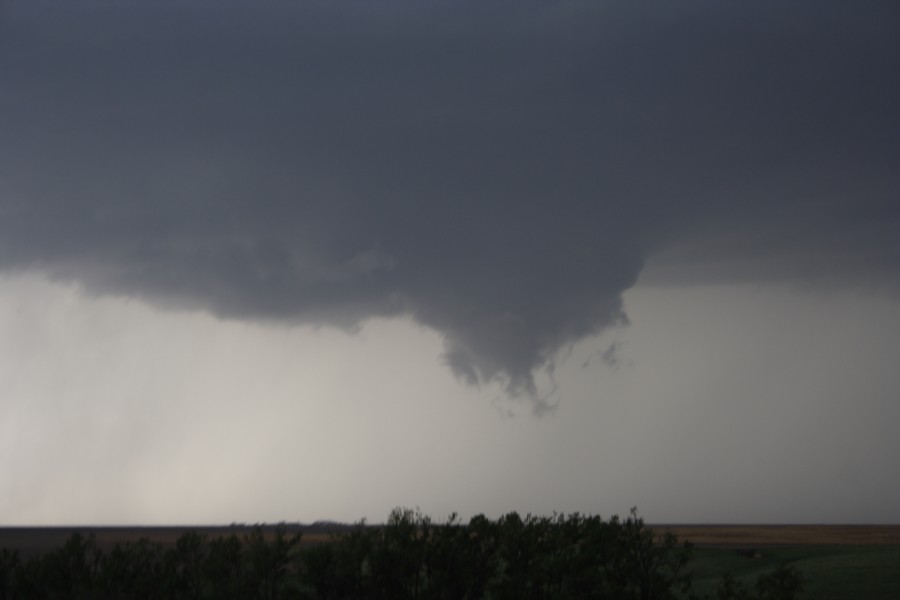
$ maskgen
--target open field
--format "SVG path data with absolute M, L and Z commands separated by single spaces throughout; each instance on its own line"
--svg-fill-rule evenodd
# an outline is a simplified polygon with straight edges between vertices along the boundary
M 849 526 L 817 525 L 688 525 L 650 526 L 658 535 L 670 530 L 681 541 L 689 541 L 699 547 L 750 548 L 769 546 L 842 545 L 900 545 L 900 525 L 880 526 L 871 525 Z M 254 527 L 249 525 L 225 526 L 117 527 L 0 527 L 0 547 L 18 550 L 25 557 L 60 547 L 73 533 L 94 534 L 99 547 L 106 549 L 118 544 L 144 538 L 167 545 L 173 544 L 178 537 L 187 531 L 195 531 L 213 538 L 235 534 L 240 537 L 251 532 Z M 289 524 L 284 526 L 288 534 L 302 533 L 302 546 L 320 543 L 329 539 L 328 529 L 318 526 Z M 274 535 L 275 525 L 266 525 L 263 530 L 269 535 Z
M 900 526 L 768 525 L 753 526 L 723 525 L 717 526 L 699 525 L 653 526 L 655 533 L 670 531 L 682 541 L 689 541 L 696 545 L 692 567 L 695 593 L 713 598 L 724 573 L 729 572 L 750 589 L 758 576 L 782 564 L 790 564 L 802 573 L 805 585 L 800 600 L 895 600 L 900 597 Z
M 801 572 L 806 584 L 799 600 L 836 600 L 864 598 L 868 600 L 895 600 L 900 597 L 900 526 L 838 526 L 810 525 L 748 526 L 673 525 L 650 527 L 658 536 L 669 530 L 683 541 L 689 541 L 696 545 L 690 566 L 695 590 L 701 597 L 714 598 L 723 574 L 730 573 L 750 589 L 760 575 L 769 572 L 780 565 L 789 564 Z M 61 547 L 73 533 L 93 534 L 99 547 L 107 551 L 117 544 L 136 541 L 143 538 L 169 546 L 185 532 L 194 531 L 212 538 L 234 535 L 242 537 L 251 533 L 255 526 L 233 525 L 229 526 L 167 527 L 26 527 L 0 528 L 0 547 L 16 550 L 26 559 Z M 287 524 L 283 526 L 288 534 L 303 533 L 302 545 L 307 546 L 327 541 L 331 530 L 341 529 L 341 525 L 309 526 Z M 262 527 L 266 536 L 274 536 L 277 526 L 267 525 Z
M 250 533 L 254 527 L 247 525 L 234 525 L 232 526 L 196 526 L 140 527 L 129 526 L 117 527 L 12 527 L 0 528 L 0 549 L 7 548 L 18 551 L 23 558 L 29 558 L 38 554 L 61 547 L 72 534 L 79 532 L 85 535 L 93 534 L 99 548 L 107 550 L 121 543 L 134 542 L 142 538 L 168 546 L 173 545 L 179 536 L 191 531 L 206 535 L 210 538 L 225 537 L 233 534 L 241 537 Z M 288 534 L 302 533 L 301 547 L 329 540 L 330 534 L 320 528 L 291 524 L 283 526 Z M 274 537 L 276 525 L 264 525 L 263 529 L 267 538 Z
M 755 548 L 753 552 L 719 547 L 696 547 L 690 569 L 693 574 L 693 590 L 702 596 L 714 597 L 724 573 L 729 572 L 751 590 L 758 576 L 783 564 L 790 564 L 802 574 L 804 585 L 799 600 L 897 600 L 900 596 L 900 545 L 863 544 L 851 545 L 830 545 L 809 544 L 805 545 L 776 545 Z
M 900 525 L 751 525 L 688 525 L 654 526 L 649 526 L 656 532 L 672 531 L 680 541 L 689 541 L 698 546 L 747 547 L 777 545 L 843 545 L 900 544 Z

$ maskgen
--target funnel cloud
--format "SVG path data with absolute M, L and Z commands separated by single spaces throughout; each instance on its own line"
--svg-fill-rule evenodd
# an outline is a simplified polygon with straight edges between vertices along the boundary
M 228 319 L 355 327 L 374 317 L 408 316 L 442 335 L 445 364 L 466 383 L 502 382 L 509 394 L 540 400 L 533 375 L 574 342 L 627 321 L 621 296 L 642 276 L 665 284 L 775 282 L 817 286 L 896 288 L 900 271 L 900 99 L 899 4 L 888 2 L 621 3 L 617 2 L 301 2 L 97 2 L 0 2 L 0 269 L 6 272 L 37 271 L 102 295 L 139 297 L 159 306 L 200 310 Z M 615 365 L 614 345 L 601 359 Z

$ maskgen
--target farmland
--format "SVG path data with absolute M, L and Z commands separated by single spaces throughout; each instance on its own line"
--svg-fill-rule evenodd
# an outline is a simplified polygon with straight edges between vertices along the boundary
M 654 528 L 658 532 L 668 529 L 681 540 L 690 541 L 696 545 L 691 565 L 694 575 L 694 591 L 700 595 L 712 595 L 719 584 L 723 573 L 729 572 L 749 587 L 759 574 L 772 569 L 779 564 L 790 564 L 799 570 L 804 578 L 804 589 L 800 596 L 801 600 L 848 600 L 859 598 L 870 600 L 889 600 L 900 598 L 900 526 L 852 525 L 791 525 L 729 526 L 682 525 Z
M 659 536 L 670 531 L 681 541 L 687 541 L 702 549 L 746 549 L 775 546 L 845 546 L 900 545 L 900 525 L 651 525 L 647 526 Z M 111 548 L 117 544 L 136 541 L 142 538 L 168 546 L 174 544 L 178 537 L 188 532 L 195 532 L 212 537 L 247 534 L 255 527 L 250 525 L 211 526 L 207 525 L 193 526 L 182 525 L 153 527 L 123 526 L 0 527 L 0 547 L 18 550 L 24 556 L 38 554 L 61 546 L 73 533 L 94 534 L 99 548 Z M 326 525 L 286 524 L 285 528 L 288 534 L 302 533 L 301 545 L 306 546 L 328 541 L 332 533 L 346 527 L 338 524 Z M 265 526 L 264 531 L 274 535 L 275 526 Z
M 801 574 L 804 584 L 799 599 L 839 600 L 844 598 L 893 599 L 900 597 L 900 526 L 759 525 L 755 526 L 725 525 L 646 526 L 646 532 L 663 544 L 666 533 L 672 533 L 681 541 L 687 541 L 695 546 L 687 568 L 693 579 L 693 592 L 700 598 L 714 598 L 724 575 L 730 574 L 738 586 L 753 590 L 759 578 L 787 564 Z M 264 543 L 277 544 L 280 536 L 302 534 L 296 550 L 304 555 L 313 548 L 354 530 L 351 526 L 337 524 L 315 525 L 283 524 L 279 527 L 238 525 L 224 526 L 136 527 L 30 527 L 0 528 L 0 547 L 16 552 L 23 561 L 51 553 L 66 545 L 75 533 L 90 537 L 97 549 L 109 556 L 119 545 L 138 549 L 141 543 L 150 543 L 161 550 L 175 548 L 179 539 L 189 533 L 195 533 L 209 540 L 232 537 L 250 541 L 255 534 Z M 374 533 L 378 527 L 368 528 Z

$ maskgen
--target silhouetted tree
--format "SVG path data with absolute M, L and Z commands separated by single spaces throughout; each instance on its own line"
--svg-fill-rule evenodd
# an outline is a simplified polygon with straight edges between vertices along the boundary
M 204 566 L 209 550 L 206 540 L 206 536 L 193 532 L 186 532 L 177 539 L 174 547 L 169 549 L 165 554 L 163 562 L 167 596 L 172 599 L 197 600 L 202 597 L 204 589 Z
M 141 538 L 136 541 L 117 545 L 102 558 L 100 580 L 104 597 L 134 600 L 148 600 L 164 597 L 166 580 L 164 576 L 163 561 L 164 553 L 161 545 L 146 538 Z
M 411 509 L 396 508 L 390 514 L 386 524 L 375 533 L 369 561 L 371 581 L 371 591 L 374 598 L 397 599 L 417 598 L 422 588 L 422 574 L 424 563 L 425 542 L 419 533 L 419 527 L 424 523 L 421 514 Z
M 241 539 L 234 535 L 212 539 L 194 532 L 185 533 L 168 549 L 145 538 L 116 546 L 104 555 L 92 537 L 75 534 L 60 548 L 24 562 L 11 550 L 0 551 L 0 599 L 54 600 L 59 599 L 170 600 L 277 600 L 306 597 L 324 600 L 400 599 L 459 600 L 534 600 L 599 598 L 609 600 L 670 600 L 693 597 L 686 568 L 691 555 L 690 544 L 679 544 L 673 535 L 655 536 L 633 509 L 627 518 L 555 514 L 550 517 L 520 516 L 513 511 L 494 522 L 479 514 L 464 525 L 454 513 L 443 523 L 436 523 L 416 509 L 394 508 L 383 527 L 367 527 L 364 521 L 335 534 L 331 541 L 300 551 L 301 535 L 288 535 L 284 524 L 268 533 L 259 525 Z M 729 575 L 724 577 L 715 597 L 719 600 L 794 600 L 801 589 L 802 577 L 792 566 L 783 566 L 758 578 L 752 590 Z
M 266 541 L 262 527 L 258 526 L 245 539 L 249 576 L 257 586 L 253 597 L 263 600 L 274 600 L 294 595 L 297 590 L 292 588 L 288 575 L 298 573 L 298 559 L 297 548 L 301 539 L 300 533 L 288 537 L 283 523 L 276 528 L 274 538 L 271 543 Z
M 93 597 L 99 583 L 98 576 L 102 553 L 97 548 L 93 534 L 86 536 L 76 532 L 65 543 L 63 547 L 44 556 L 41 560 L 40 576 L 43 581 L 44 589 L 51 598 L 60 598 L 77 599 Z
M 676 590 L 687 591 L 690 587 L 690 577 L 685 568 L 690 560 L 692 548 L 689 542 L 679 546 L 676 537 L 670 533 L 665 534 L 661 542 L 654 540 L 653 532 L 645 527 L 642 518 L 638 517 L 636 509 L 632 509 L 631 514 L 621 522 L 617 516 L 612 517 L 607 525 L 609 531 L 608 540 L 604 545 L 607 550 L 604 562 L 604 569 L 606 576 L 606 591 L 609 598 L 644 600 L 667 600 L 676 598 Z
M 207 583 L 208 597 L 223 600 L 242 600 L 251 596 L 247 570 L 244 565 L 243 548 L 241 541 L 235 534 L 226 537 L 222 537 L 211 540 L 208 545 L 208 550 L 202 570 Z
M 452 514 L 445 524 L 430 526 L 427 530 L 427 544 L 424 567 L 426 575 L 427 586 L 424 597 L 438 599 L 455 599 L 480 598 L 484 596 L 487 583 L 496 571 L 494 534 L 487 520 L 482 516 L 473 518 L 468 527 L 460 523 L 456 514 Z
M 10 600 L 16 596 L 16 586 L 17 573 L 20 567 L 20 562 L 18 552 L 4 548 L 0 552 L 0 600 Z

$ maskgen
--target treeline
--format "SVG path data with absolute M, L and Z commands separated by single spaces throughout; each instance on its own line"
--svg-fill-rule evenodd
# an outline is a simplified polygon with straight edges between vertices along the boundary
M 522 518 L 513 512 L 494 521 L 478 515 L 464 525 L 455 515 L 439 524 L 415 510 L 394 509 L 384 526 L 366 526 L 364 522 L 334 534 L 331 541 L 300 548 L 301 534 L 289 535 L 283 526 L 268 537 L 260 526 L 246 534 L 211 538 L 197 533 L 185 533 L 170 547 L 144 538 L 101 551 L 92 535 L 73 534 L 62 547 L 25 561 L 9 549 L 0 550 L 0 599 L 214 599 L 267 600 L 302 598 L 327 600 L 350 599 L 458 599 L 529 600 L 568 599 L 655 600 L 693 598 L 689 568 L 692 546 L 680 543 L 670 534 L 657 539 L 634 511 L 624 519 L 573 514 Z M 787 567 L 760 578 L 753 591 L 726 577 L 716 597 L 720 600 L 790 600 L 796 597 L 800 582 L 797 573 Z

